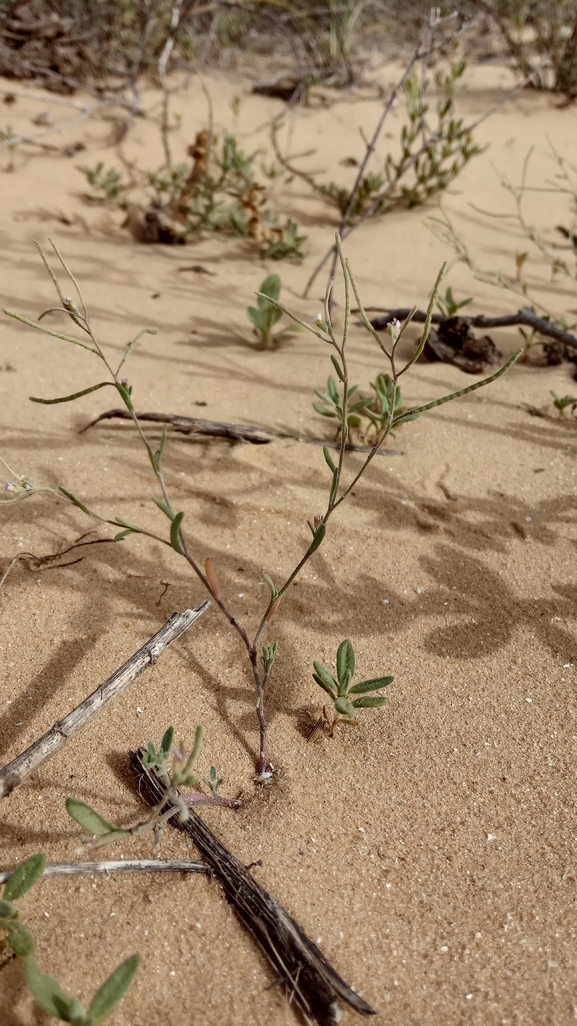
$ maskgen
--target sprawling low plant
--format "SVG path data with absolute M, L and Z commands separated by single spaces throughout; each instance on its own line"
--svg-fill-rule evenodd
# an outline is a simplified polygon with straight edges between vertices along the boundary
M 202 562 L 201 544 L 187 528 L 184 511 L 175 507 L 164 475 L 163 466 L 167 436 L 165 431 L 159 445 L 146 436 L 136 412 L 133 393 L 124 376 L 126 363 L 148 328 L 140 332 L 127 347 L 118 364 L 114 365 L 93 329 L 81 290 L 57 249 L 53 247 L 56 256 L 76 291 L 79 303 L 64 295 L 59 281 L 42 248 L 37 244 L 40 255 L 53 281 L 60 300 L 59 313 L 70 320 L 78 332 L 73 336 L 48 327 L 40 317 L 36 322 L 14 311 L 5 312 L 29 327 L 80 347 L 105 368 L 107 377 L 71 394 L 53 398 L 31 397 L 32 401 L 47 404 L 70 402 L 102 388 L 113 387 L 127 410 L 147 454 L 154 484 L 161 494 L 151 497 L 167 527 L 149 530 L 121 516 L 105 517 L 90 509 L 68 487 L 60 486 L 57 493 L 90 517 L 115 528 L 117 542 L 137 533 L 165 545 L 186 561 L 195 575 L 211 595 L 216 606 L 239 637 L 246 651 L 254 684 L 259 734 L 257 779 L 263 783 L 274 775 L 267 752 L 268 728 L 265 712 L 265 696 L 278 651 L 276 641 L 264 644 L 264 639 L 284 597 L 294 581 L 326 540 L 332 518 L 354 489 L 390 434 L 406 418 L 416 416 L 486 385 L 508 370 L 521 353 L 516 353 L 498 372 L 474 384 L 428 403 L 410 407 L 404 412 L 398 413 L 397 396 L 401 379 L 419 357 L 427 340 L 443 268 L 434 286 L 420 343 L 411 357 L 404 361 L 399 357 L 398 346 L 411 317 L 402 324 L 391 323 L 388 342 L 384 341 L 371 325 L 361 301 L 356 283 L 337 235 L 336 240 L 344 288 L 344 319 L 341 331 L 337 332 L 330 311 L 331 282 L 325 296 L 324 311 L 311 323 L 292 314 L 281 302 L 263 294 L 258 295 L 284 313 L 328 347 L 338 393 L 339 442 L 334 460 L 327 445 L 324 456 L 329 473 L 324 507 L 308 520 L 312 537 L 305 541 L 291 571 L 281 584 L 265 574 L 269 595 L 256 630 L 252 635 L 236 615 L 220 586 L 217 572 L 209 557 Z M 365 328 L 388 363 L 390 380 L 387 397 L 387 410 L 376 427 L 372 444 L 361 465 L 348 472 L 349 398 L 350 387 L 348 361 L 351 302 L 353 295 Z M 34 494 L 39 489 L 20 474 L 15 482 L 8 482 L 9 490 L 4 501 L 10 503 Z
M 116 968 L 94 995 L 86 1011 L 77 997 L 70 997 L 53 977 L 43 972 L 34 957 L 34 940 L 30 932 L 21 922 L 18 909 L 14 903 L 25 895 L 42 876 L 46 865 L 46 855 L 39 853 L 29 857 L 17 866 L 5 885 L 0 903 L 0 949 L 3 945 L 23 960 L 26 983 L 38 1005 L 50 1015 L 73 1026 L 97 1026 L 109 1017 L 128 989 L 138 969 L 140 958 L 139 954 L 133 954 Z
M 358 175 L 352 190 L 333 181 L 327 183 L 319 182 L 316 176 L 297 169 L 282 156 L 277 140 L 277 126 L 273 124 L 273 142 L 278 160 L 292 173 L 298 175 L 320 196 L 337 208 L 342 217 L 341 230 L 370 216 L 380 215 L 400 204 L 410 208 L 422 204 L 448 187 L 470 161 L 485 150 L 473 141 L 474 125 L 457 116 L 455 106 L 458 88 L 467 66 L 465 59 L 450 63 L 447 69 L 437 69 L 432 83 L 425 68 L 419 74 L 415 69 L 407 76 L 403 86 L 407 117 L 401 129 L 397 154 L 388 153 L 380 167 L 366 170 L 360 179 Z M 436 90 L 437 98 L 433 109 L 430 98 L 432 84 Z
M 257 153 L 247 154 L 240 146 L 237 138 L 229 131 L 216 138 L 209 130 L 201 130 L 187 150 L 190 160 L 166 166 L 159 171 L 143 171 L 132 165 L 132 182 L 126 182 L 115 168 L 105 168 L 101 161 L 94 168 L 80 167 L 91 189 L 86 199 L 115 205 L 129 214 L 124 226 L 131 224 L 130 191 L 137 187 L 157 216 L 171 226 L 174 241 L 194 241 L 206 235 L 219 234 L 243 237 L 251 240 L 262 257 L 275 260 L 303 258 L 302 246 L 305 240 L 292 220 L 281 223 L 269 207 L 269 188 L 257 180 L 254 166 Z

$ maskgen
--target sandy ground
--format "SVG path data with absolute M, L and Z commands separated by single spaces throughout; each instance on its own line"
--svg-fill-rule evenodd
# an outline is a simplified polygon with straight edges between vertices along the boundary
M 127 749 L 160 736 L 170 722 L 189 744 L 197 722 L 207 727 L 201 772 L 214 762 L 225 779 L 224 793 L 248 795 L 241 811 L 207 810 L 205 818 L 239 859 L 264 863 L 254 874 L 288 908 L 346 979 L 378 1010 L 376 1022 L 396 1026 L 567 1025 L 577 1017 L 575 810 L 576 517 L 574 424 L 531 418 L 521 404 L 546 405 L 550 390 L 572 392 L 568 369 L 519 365 L 496 383 L 405 427 L 394 443 L 405 455 L 377 460 L 285 601 L 267 636 L 280 646 L 267 704 L 275 783 L 258 791 L 253 784 L 256 731 L 251 683 L 240 643 L 217 612 L 211 611 L 89 729 L 2 802 L 1 867 L 43 849 L 51 862 L 74 859 L 80 833 L 63 809 L 70 793 L 95 805 L 103 815 L 126 823 L 142 812 L 127 771 Z M 305 263 L 262 266 L 243 240 L 208 240 L 188 249 L 140 246 L 119 228 L 120 216 L 86 205 L 77 164 L 114 163 L 109 123 L 98 116 L 45 139 L 60 146 L 80 139 L 87 149 L 73 158 L 19 146 L 12 171 L 0 174 L 1 303 L 35 318 L 55 297 L 32 243 L 53 236 L 82 284 L 97 333 L 114 358 L 140 326 L 157 328 L 128 365 L 137 407 L 321 435 L 326 426 L 312 411 L 313 388 L 323 386 L 330 369 L 326 348 L 312 337 L 297 334 L 272 353 L 253 350 L 233 332 L 266 272 L 280 271 L 284 298 L 306 319 L 318 313 L 322 277 L 306 302 L 301 289 L 334 232 L 334 216 L 298 182 L 277 185 L 278 210 L 299 222 L 308 237 Z M 289 1024 L 296 1020 L 260 954 L 214 883 L 203 878 L 149 877 L 46 880 L 21 903 L 43 966 L 85 1001 L 117 963 L 137 949 L 144 959 L 138 977 L 112 1021 L 119 1026 L 141 1026 L 160 1016 L 166 1025 Z M 173 552 L 139 538 L 86 549 L 76 566 L 33 574 L 19 563 L 1 589 L 0 754 L 6 762 L 79 702 L 158 629 L 172 611 L 199 603 L 203 589 Z M 263 569 L 280 582 L 308 545 L 306 520 L 324 507 L 328 484 L 320 449 L 286 440 L 261 447 L 172 437 L 165 462 L 174 505 L 184 510 L 199 561 L 210 555 L 230 605 L 251 626 L 266 600 Z M 54 396 L 84 388 L 103 375 L 91 355 L 4 318 L 0 335 L 2 454 L 15 471 L 52 488 L 62 483 L 104 516 L 124 516 L 164 531 L 146 457 L 129 427 L 109 423 L 79 436 L 78 427 L 114 404 L 107 389 L 69 406 L 31 406 L 29 395 Z M 482 266 L 514 274 L 514 254 L 528 247 L 511 221 L 490 221 L 471 208 L 510 211 L 497 172 L 516 182 L 530 145 L 535 183 L 554 173 L 545 136 L 566 157 L 574 153 L 576 114 L 548 97 L 526 93 L 481 125 L 477 137 L 491 146 L 455 183 L 442 202 Z M 424 303 L 447 250 L 426 225 L 435 207 L 393 213 L 354 234 L 346 248 L 367 305 Z M 385 710 L 361 713 L 361 729 L 308 745 L 302 733 L 320 712 L 322 697 L 311 679 L 312 659 L 330 663 L 342 638 L 352 638 L 361 676 L 396 675 Z M 292 153 L 315 149 L 302 165 L 351 179 L 339 160 L 359 152 L 359 126 L 369 131 L 381 107 L 368 89 L 296 112 L 290 123 Z M 40 495 L 2 510 L 1 566 L 20 550 L 44 555 L 70 544 L 94 525 L 63 501 Z M 267 146 L 267 121 L 282 109 L 278 101 L 249 96 L 242 80 L 208 76 L 217 127 L 236 130 L 247 150 Z M 1 970 L 0 1019 L 5 1026 L 49 1023 L 29 998 L 18 963 Z M 403 387 L 407 401 L 427 400 L 471 383 L 472 378 L 447 365 L 418 364 Z M 473 312 L 512 313 L 521 303 L 455 266 L 448 281 L 459 296 L 474 295 Z M 463 109 L 476 117 L 512 84 L 505 68 L 472 68 Z M 172 140 L 178 155 L 206 120 L 206 102 L 197 81 L 174 100 L 183 128 Z M 1 116 L 17 132 L 37 131 L 31 119 L 48 108 L 57 121 L 70 115 L 31 89 Z M 356 326 L 349 345 L 352 376 L 363 386 L 385 367 L 373 342 Z M 137 122 L 126 149 L 144 167 L 161 157 L 154 125 Z M 568 220 L 564 198 L 536 194 L 530 216 L 542 228 Z M 574 301 L 535 258 L 526 267 L 527 278 L 545 282 L 540 295 L 568 311 Z M 186 838 L 169 830 L 161 848 L 165 857 L 196 857 Z M 505 354 L 518 347 L 515 330 L 492 333 Z M 124 845 L 125 858 L 150 855 L 145 839 Z M 214 276 L 177 271 L 201 262 Z M 235 93 L 243 97 L 236 122 L 229 105 Z M 394 111 L 389 131 L 397 137 L 401 110 Z M 95 537 L 112 537 L 113 530 L 98 524 Z

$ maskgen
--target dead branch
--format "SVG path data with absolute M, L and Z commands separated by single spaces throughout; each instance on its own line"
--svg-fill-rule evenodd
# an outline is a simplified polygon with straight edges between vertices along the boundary
M 103 873 L 180 872 L 205 874 L 209 872 L 208 868 L 204 863 L 187 860 L 141 860 L 106 861 L 66 863 L 47 865 L 41 877 L 68 876 Z M 14 870 L 0 872 L 0 885 L 4 885 L 9 879 Z
M 577 336 L 559 327 L 550 321 L 539 317 L 531 310 L 527 308 L 521 308 L 516 314 L 504 316 L 490 317 L 483 315 L 461 318 L 468 322 L 471 327 L 488 328 L 503 327 L 521 325 L 529 327 L 542 335 L 563 343 L 573 349 L 577 349 Z M 403 320 L 410 312 L 409 308 L 388 309 L 385 315 L 371 320 L 371 325 L 377 330 L 383 330 L 390 321 L 394 319 Z M 426 321 L 426 313 L 418 309 L 412 319 L 416 322 L 422 323 Z M 435 313 L 432 319 L 434 323 L 443 323 L 446 319 L 441 314 Z M 368 310 L 387 309 L 383 308 L 369 307 Z
M 244 925 L 252 935 L 286 987 L 289 997 L 298 1007 L 307 1023 L 311 1023 L 315 1020 L 322 1026 L 336 1026 L 342 1015 L 339 997 L 362 1016 L 375 1015 L 374 1010 L 341 979 L 319 949 L 306 935 L 282 906 L 257 883 L 246 869 L 222 844 L 198 815 L 192 809 L 187 821 L 181 824 L 174 816 L 170 821 L 173 825 L 187 833 L 201 853 L 208 867 L 220 881 L 230 902 Z M 130 752 L 130 766 L 139 783 L 139 792 L 149 805 L 155 806 L 164 794 L 164 789 L 160 781 L 142 765 L 143 748 L 137 752 Z
M 277 438 L 284 438 L 340 450 L 340 442 L 270 430 L 248 425 L 239 425 L 182 416 L 151 412 L 137 415 L 138 420 L 172 425 L 175 430 L 186 435 L 199 435 L 225 438 L 236 441 L 245 441 L 254 444 L 267 444 Z M 103 420 L 116 418 L 126 420 L 133 420 L 131 415 L 126 409 L 113 409 L 101 414 L 82 429 L 81 433 Z M 345 450 L 355 452 L 372 452 L 372 447 L 347 444 Z M 400 451 L 386 449 L 378 451 L 377 456 L 399 456 L 404 454 Z
M 99 544 L 115 544 L 114 539 L 110 538 L 100 538 L 87 541 L 80 540 L 87 536 L 83 534 L 78 541 L 56 553 L 41 556 L 37 556 L 30 552 L 19 552 L 14 555 L 0 578 L 0 589 L 2 588 L 9 574 L 18 561 L 23 561 L 31 572 L 40 572 L 44 570 L 64 568 L 82 561 L 82 557 L 63 563 L 55 562 L 62 557 L 77 548 Z
M 209 607 L 210 602 L 204 600 L 195 609 L 173 614 L 164 626 L 121 667 L 85 700 L 22 753 L 0 770 L 0 798 L 7 795 L 24 781 L 30 773 L 51 757 L 100 713 L 109 703 L 126 689 L 149 665 L 153 665 L 168 646 L 185 632 Z

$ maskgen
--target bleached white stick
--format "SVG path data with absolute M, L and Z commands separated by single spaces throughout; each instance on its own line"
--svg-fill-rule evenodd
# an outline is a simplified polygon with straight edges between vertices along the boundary
M 210 602 L 204 601 L 194 609 L 173 614 L 164 626 L 121 667 L 78 706 L 12 761 L 0 770 L 0 798 L 7 795 L 46 760 L 50 758 L 74 736 L 78 733 L 114 699 L 124 691 L 149 665 L 153 665 L 165 649 L 185 632 L 209 607 Z
M 86 874 L 119 872 L 123 873 L 136 872 L 169 872 L 208 873 L 208 868 L 204 862 L 185 860 L 123 860 L 119 861 L 111 861 L 66 863 L 46 865 L 42 877 L 61 876 L 68 876 Z M 0 885 L 5 884 L 11 876 L 13 870 L 0 872 Z

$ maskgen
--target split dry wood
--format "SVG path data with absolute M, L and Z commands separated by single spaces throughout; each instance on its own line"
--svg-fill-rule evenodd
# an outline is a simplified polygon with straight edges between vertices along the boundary
M 42 878 L 57 876 L 71 876 L 87 874 L 104 873 L 176 872 L 195 873 L 205 874 L 209 872 L 208 867 L 202 862 L 186 860 L 160 860 L 156 859 L 148 860 L 135 860 L 84 862 L 46 865 Z M 12 875 L 13 870 L 0 872 L 0 885 L 4 885 Z
M 115 698 L 125 690 L 149 665 L 153 665 L 168 646 L 185 632 L 209 607 L 210 602 L 204 601 L 194 609 L 173 614 L 164 626 L 121 667 L 78 706 L 21 754 L 0 770 L 0 798 L 7 795 L 46 760 L 50 758 L 95 717 Z
M 290 434 L 248 425 L 239 425 L 182 416 L 152 412 L 137 414 L 138 420 L 158 423 L 169 424 L 178 432 L 188 435 L 202 435 L 226 438 L 237 441 L 245 441 L 254 444 L 266 444 L 277 438 L 284 438 L 340 450 L 340 442 Z M 113 409 L 101 414 L 81 430 L 84 431 L 103 420 L 116 418 L 132 421 L 132 415 L 125 409 Z M 349 444 L 345 447 L 347 451 L 372 453 L 372 447 Z M 378 449 L 377 456 L 399 456 L 404 454 L 400 451 L 386 449 Z
M 251 933 L 285 985 L 291 1002 L 297 1005 L 305 1021 L 309 1024 L 316 1020 L 322 1026 L 335 1026 L 343 1016 L 338 997 L 363 1016 L 375 1015 L 374 1010 L 341 979 L 318 948 L 305 934 L 283 907 L 256 882 L 247 870 L 224 846 L 195 812 L 190 810 L 188 821 L 181 823 L 175 817 L 169 821 L 190 836 L 209 868 L 220 881 L 230 902 L 234 907 L 243 924 Z M 156 805 L 165 793 L 161 782 L 142 765 L 143 748 L 130 753 L 131 767 L 139 782 L 139 792 L 150 806 Z

